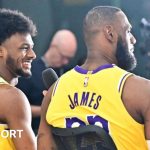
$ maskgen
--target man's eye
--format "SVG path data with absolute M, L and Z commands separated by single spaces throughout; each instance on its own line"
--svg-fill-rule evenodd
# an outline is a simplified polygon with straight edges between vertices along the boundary
M 27 49 L 28 51 L 28 47 L 23 47 L 19 49 L 26 51 Z

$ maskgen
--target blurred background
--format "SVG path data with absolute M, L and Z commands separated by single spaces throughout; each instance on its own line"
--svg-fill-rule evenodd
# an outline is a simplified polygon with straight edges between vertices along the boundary
M 57 30 L 65 28 L 69 29 L 74 32 L 77 38 L 78 42 L 78 50 L 76 55 L 74 59 L 72 60 L 70 65 L 73 66 L 84 59 L 86 56 L 86 49 L 83 41 L 82 34 L 82 21 L 84 17 L 88 10 L 97 5 L 111 5 L 120 7 L 124 11 L 128 17 L 133 27 L 132 31 L 137 40 L 137 42 L 135 50 L 135 54 L 137 58 L 138 63 L 137 67 L 133 72 L 139 75 L 150 79 L 150 22 L 149 24 L 150 16 L 150 0 L 0 0 L 0 7 L 5 8 L 16 9 L 21 11 L 31 18 L 35 23 L 37 27 L 38 31 L 38 35 L 34 39 L 35 45 L 34 49 L 37 55 L 37 56 L 41 56 L 47 49 L 49 45 L 52 36 Z

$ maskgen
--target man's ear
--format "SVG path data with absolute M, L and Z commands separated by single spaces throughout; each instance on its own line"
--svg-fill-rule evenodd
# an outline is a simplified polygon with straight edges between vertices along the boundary
M 0 45 L 0 57 L 3 57 L 5 53 L 5 48 L 4 47 Z
M 109 25 L 106 25 L 104 28 L 104 32 L 105 36 L 110 42 L 114 42 L 115 38 L 115 34 L 113 26 Z

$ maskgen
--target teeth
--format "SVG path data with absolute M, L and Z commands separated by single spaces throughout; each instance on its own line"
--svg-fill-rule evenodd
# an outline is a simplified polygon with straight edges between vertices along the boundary
M 24 62 L 24 64 L 32 64 L 29 62 Z

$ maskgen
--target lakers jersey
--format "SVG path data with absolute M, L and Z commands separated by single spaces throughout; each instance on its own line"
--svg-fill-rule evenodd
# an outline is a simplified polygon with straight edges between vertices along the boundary
M 0 150 L 16 150 L 12 140 L 8 134 L 7 136 L 3 134 L 6 133 L 2 131 L 7 130 L 8 130 L 8 128 L 6 124 L 0 124 Z M 5 80 L 0 77 L 0 84 L 8 84 Z
M 144 126 L 135 121 L 129 114 L 126 110 L 122 102 L 121 97 L 123 87 L 126 80 L 132 74 L 116 66 L 117 65 L 108 64 L 99 67 L 96 70 L 90 71 L 85 70 L 78 66 L 62 76 L 57 82 L 54 87 L 50 104 L 47 111 L 46 118 L 47 122 L 51 125 L 55 127 L 68 128 L 72 128 L 80 126 L 89 125 L 95 125 L 103 127 L 111 136 L 116 145 L 118 150 L 147 150 L 147 144 L 144 135 Z

